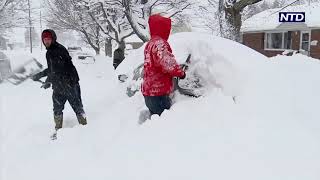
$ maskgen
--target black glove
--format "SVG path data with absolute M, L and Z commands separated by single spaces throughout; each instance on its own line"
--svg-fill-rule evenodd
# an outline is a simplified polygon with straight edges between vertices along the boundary
M 43 83 L 44 84 L 40 87 L 46 89 L 47 89 L 51 87 L 51 83 L 47 82 Z
M 42 78 L 41 74 L 39 73 L 34 75 L 30 78 L 34 81 L 39 81 L 40 79 L 41 78 Z
M 181 63 L 180 68 L 184 71 L 188 70 L 189 66 L 186 64 L 182 64 Z

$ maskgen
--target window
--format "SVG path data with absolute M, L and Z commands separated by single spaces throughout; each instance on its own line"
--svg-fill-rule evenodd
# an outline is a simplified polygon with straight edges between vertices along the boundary
M 270 33 L 266 33 L 265 46 L 266 49 L 276 49 L 280 50 L 287 49 L 291 49 L 292 47 L 292 35 L 291 31 L 287 31 L 289 32 L 284 32 Z
M 309 36 L 310 36 L 309 32 L 302 32 L 301 35 L 301 49 L 306 50 L 304 51 L 309 51 Z
M 282 33 L 267 33 L 267 48 L 270 49 L 281 49 L 282 45 Z

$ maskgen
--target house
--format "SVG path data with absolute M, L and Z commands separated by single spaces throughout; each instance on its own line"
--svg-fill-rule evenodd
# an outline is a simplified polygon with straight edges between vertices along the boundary
M 320 3 L 313 3 L 311 4 L 291 6 L 282 9 L 270 9 L 257 14 L 246 20 L 244 22 L 241 29 L 242 39 L 243 44 L 269 57 L 281 54 L 285 51 L 287 52 L 298 51 L 314 58 L 320 59 Z M 279 12 L 305 12 L 305 22 L 291 22 L 279 23 Z

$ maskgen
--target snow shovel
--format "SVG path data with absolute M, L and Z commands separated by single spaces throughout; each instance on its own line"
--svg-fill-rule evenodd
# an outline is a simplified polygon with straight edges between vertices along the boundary
M 196 90 L 192 89 L 190 89 L 184 88 L 179 85 L 180 78 L 174 78 L 174 86 L 176 91 L 177 89 L 179 93 L 184 95 L 197 98 L 201 96 L 201 94 L 196 92 Z M 190 64 L 191 54 L 189 54 L 185 62 L 185 64 L 182 64 L 182 68 L 185 72 L 188 66 L 187 64 Z
M 37 59 L 33 58 L 31 59 L 14 70 L 13 71 L 12 73 L 6 80 L 11 83 L 15 85 L 19 85 L 20 84 L 29 78 L 38 73 L 42 71 L 43 65 L 36 60 Z

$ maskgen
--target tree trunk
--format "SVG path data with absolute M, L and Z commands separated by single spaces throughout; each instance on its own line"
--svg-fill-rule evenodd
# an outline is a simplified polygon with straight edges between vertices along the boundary
M 135 34 L 144 42 L 145 42 L 149 41 L 149 37 L 147 33 L 142 31 L 148 31 L 142 27 L 138 24 L 133 16 L 130 5 L 131 3 L 131 1 L 129 0 L 123 0 L 122 3 L 125 9 L 125 15 L 133 30 L 134 34 Z M 141 3 L 147 3 L 147 1 L 145 1 Z
M 240 42 L 240 31 L 242 23 L 241 17 L 241 13 L 237 10 L 234 8 L 229 8 L 225 9 L 227 23 L 229 27 L 229 32 L 226 38 L 239 42 Z
M 100 55 L 100 48 L 94 47 L 93 47 L 95 51 L 96 55 Z
M 219 0 L 219 16 L 220 32 L 223 37 L 239 42 L 240 42 L 241 37 L 240 32 L 242 23 L 241 12 L 246 6 L 252 5 L 261 1 L 263 0 L 242 0 L 234 1 L 235 3 L 231 5 L 226 6 L 225 1 L 226 0 Z M 222 16 L 222 10 L 224 10 L 225 17 Z
M 123 41 L 119 42 L 118 41 L 118 45 L 117 49 L 121 49 L 123 51 L 119 51 L 119 52 L 118 56 L 121 57 L 125 57 L 125 47 L 126 49 L 125 41 L 121 40 Z
M 217 13 L 218 18 L 219 22 L 219 32 L 221 37 L 227 37 L 225 36 L 226 28 L 224 23 L 225 19 L 224 16 L 225 12 L 223 11 L 225 11 L 224 0 L 219 0 L 218 12 Z
M 124 56 L 126 45 L 125 46 L 125 41 L 122 40 L 119 44 L 118 42 L 118 48 L 120 48 L 122 50 L 123 54 L 120 54 Z
M 98 44 L 94 44 L 97 42 L 92 42 L 91 38 L 90 37 L 86 31 L 83 30 L 81 31 L 84 35 L 84 37 L 87 43 L 95 50 L 97 56 L 98 55 L 100 54 L 100 46 L 98 42 Z
M 141 31 L 142 28 L 140 27 L 139 26 L 135 21 L 131 14 L 128 12 L 125 13 L 128 20 L 135 34 L 144 42 L 145 42 L 149 41 L 149 37 L 145 34 L 142 32 Z
M 100 43 L 99 39 L 100 35 L 100 28 L 98 27 L 96 27 L 96 37 L 95 41 L 96 49 L 95 48 L 96 55 L 100 55 Z
M 109 57 L 112 57 L 112 42 L 111 38 L 106 38 L 105 45 L 105 55 Z

